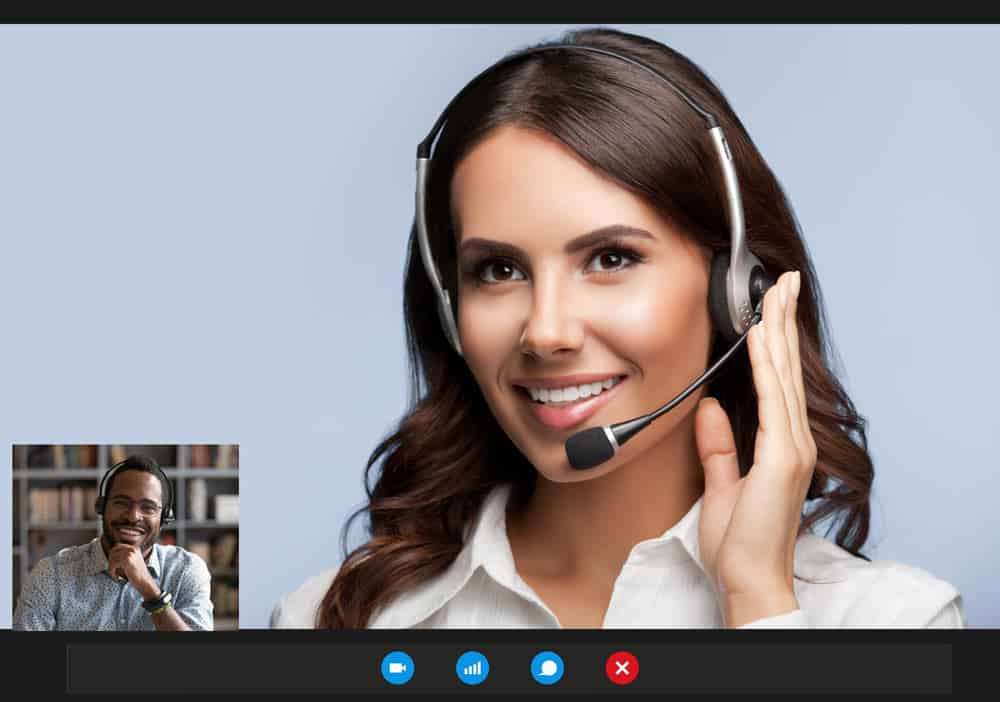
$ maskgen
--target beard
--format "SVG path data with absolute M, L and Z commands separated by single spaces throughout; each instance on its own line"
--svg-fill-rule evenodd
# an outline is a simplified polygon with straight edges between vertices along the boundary
M 136 523 L 126 519 L 110 522 L 106 517 L 102 522 L 103 538 L 109 549 L 119 544 L 126 544 L 137 546 L 144 555 L 155 544 L 159 534 L 159 529 L 152 529 L 148 523 L 141 520 Z M 123 527 L 131 527 L 142 532 L 138 542 L 117 538 L 116 530 Z

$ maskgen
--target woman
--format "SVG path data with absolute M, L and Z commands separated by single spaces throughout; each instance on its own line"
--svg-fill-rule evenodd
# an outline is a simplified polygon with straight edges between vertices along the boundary
M 450 105 L 426 184 L 426 217 L 432 253 L 446 290 L 451 290 L 457 337 L 451 341 L 413 235 L 405 283 L 404 305 L 411 365 L 413 407 L 368 461 L 382 466 L 365 508 L 372 536 L 337 568 L 312 578 L 277 604 L 271 624 L 281 627 L 545 627 L 964 626 L 961 597 L 952 586 L 915 567 L 864 558 L 873 470 L 863 420 L 828 367 L 818 285 L 790 207 L 781 188 L 722 94 L 692 62 L 658 42 L 608 29 L 571 32 L 556 43 L 587 46 L 620 55 L 565 50 L 540 52 L 490 69 Z M 726 185 L 700 116 L 669 84 L 619 56 L 629 57 L 659 71 L 719 121 L 737 174 L 748 245 L 774 281 L 757 307 L 763 323 L 745 326 L 745 342 L 714 377 L 593 468 L 575 469 L 567 458 L 566 440 L 583 429 L 621 422 L 655 410 L 682 391 L 734 346 L 708 303 L 715 260 L 731 249 Z M 812 532 L 825 519 L 840 521 L 833 543 Z

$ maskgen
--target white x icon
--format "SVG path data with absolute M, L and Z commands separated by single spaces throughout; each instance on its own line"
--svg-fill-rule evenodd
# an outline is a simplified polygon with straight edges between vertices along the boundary
M 628 667 L 629 661 L 622 662 L 620 661 L 616 661 L 617 671 L 616 669 L 615 676 L 624 674 L 625 676 L 629 675 Z

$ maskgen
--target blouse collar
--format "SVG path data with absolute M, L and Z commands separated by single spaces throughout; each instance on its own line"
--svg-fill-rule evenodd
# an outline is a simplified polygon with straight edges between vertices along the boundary
M 431 616 L 457 595 L 478 569 L 482 568 L 497 583 L 532 600 L 538 599 L 517 572 L 506 528 L 506 511 L 512 488 L 508 483 L 493 489 L 487 496 L 476 518 L 467 530 L 463 548 L 452 564 L 441 576 L 430 579 L 407 591 L 373 616 L 369 625 L 373 628 L 409 628 Z M 685 561 L 691 562 L 704 572 L 700 551 L 698 528 L 702 501 L 700 497 L 683 518 L 658 537 L 640 542 L 632 548 L 627 561 L 630 565 L 648 567 L 666 567 Z

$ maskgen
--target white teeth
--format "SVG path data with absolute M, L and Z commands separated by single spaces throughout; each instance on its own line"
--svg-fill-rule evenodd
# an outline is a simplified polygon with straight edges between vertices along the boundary
M 545 403 L 570 402 L 597 395 L 619 383 L 619 377 L 606 379 L 602 382 L 597 382 L 562 388 L 528 388 L 529 394 L 534 401 Z

